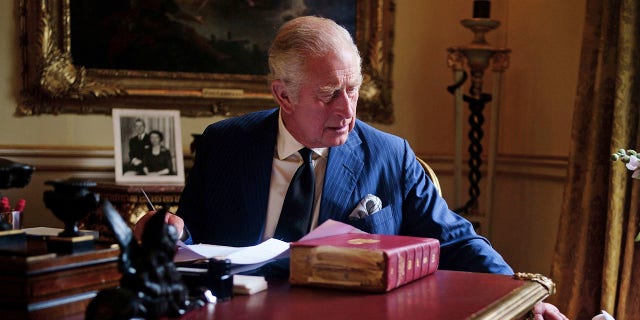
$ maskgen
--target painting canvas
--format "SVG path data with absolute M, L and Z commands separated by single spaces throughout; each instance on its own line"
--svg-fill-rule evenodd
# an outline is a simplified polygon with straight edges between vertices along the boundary
M 361 120 L 388 124 L 393 122 L 391 71 L 392 64 L 394 0 L 119 0 L 100 1 L 84 0 L 48 0 L 28 1 L 20 0 L 20 43 L 23 50 L 23 86 L 17 112 L 21 115 L 76 113 L 85 114 L 111 114 L 111 108 L 180 110 L 181 116 L 234 116 L 277 106 L 268 87 L 267 70 L 267 49 L 281 24 L 299 15 L 316 15 L 331 18 L 347 28 L 354 38 L 362 57 L 363 82 L 358 103 L 358 115 Z
M 180 122 L 180 113 L 176 110 L 122 109 L 115 108 L 112 111 L 114 133 L 115 177 L 116 183 L 146 183 L 150 184 L 167 183 L 184 183 L 184 169 Z
M 104 1 L 71 1 L 71 30 L 74 40 L 71 45 L 74 62 L 89 68 L 181 72 L 195 72 L 229 74 L 264 75 L 268 73 L 267 61 L 268 49 L 277 29 L 283 22 L 295 17 L 305 15 L 317 15 L 331 18 L 347 28 L 355 39 L 356 0 L 273 1 L 269 0 L 142 0 L 138 1 L 120 0 Z

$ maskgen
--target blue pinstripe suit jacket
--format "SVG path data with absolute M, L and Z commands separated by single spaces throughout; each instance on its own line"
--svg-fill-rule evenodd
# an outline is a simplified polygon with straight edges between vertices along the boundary
M 486 239 L 476 234 L 467 220 L 450 211 L 416 159 L 406 140 L 378 130 L 358 120 L 345 144 L 330 148 L 320 206 L 318 225 L 329 219 L 348 223 L 369 233 L 396 234 L 436 238 L 441 241 L 441 269 L 512 274 L 512 270 Z M 278 108 L 224 120 L 210 125 L 204 132 L 199 143 L 193 167 L 190 172 L 180 201 L 178 213 L 185 221 L 195 243 L 208 243 L 233 246 L 250 246 L 260 242 L 265 224 L 271 171 L 278 126 Z M 347 216 L 367 194 L 377 195 L 382 201 L 384 209 L 360 220 L 350 221 Z

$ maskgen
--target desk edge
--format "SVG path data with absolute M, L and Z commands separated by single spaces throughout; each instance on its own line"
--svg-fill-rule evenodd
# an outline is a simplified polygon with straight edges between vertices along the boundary
M 531 310 L 534 305 L 548 297 L 552 292 L 547 288 L 541 284 L 536 282 L 527 282 L 499 300 L 491 304 L 470 318 L 474 320 L 507 319 L 518 319 L 523 317 L 527 312 Z

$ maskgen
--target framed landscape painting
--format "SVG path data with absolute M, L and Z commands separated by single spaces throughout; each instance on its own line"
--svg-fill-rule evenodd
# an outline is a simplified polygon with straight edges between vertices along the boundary
M 27 115 L 69 113 L 92 114 L 110 114 L 112 108 L 155 109 L 179 110 L 182 116 L 231 116 L 261 109 L 276 107 L 268 86 L 268 48 L 278 29 L 283 23 L 298 16 L 313 15 L 331 18 L 350 31 L 361 53 L 364 79 L 358 105 L 358 117 L 365 121 L 388 123 L 393 122 L 393 108 L 391 100 L 391 76 L 394 0 L 267 0 L 147 0 L 141 1 L 119 0 L 100 1 L 78 0 L 19 0 L 21 42 L 24 58 L 22 99 L 18 109 L 18 114 Z

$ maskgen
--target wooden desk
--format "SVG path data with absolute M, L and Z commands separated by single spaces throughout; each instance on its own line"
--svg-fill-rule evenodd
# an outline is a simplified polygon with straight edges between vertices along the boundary
M 518 319 L 523 318 L 533 305 L 547 297 L 551 291 L 534 281 L 517 280 L 512 277 L 500 275 L 458 272 L 439 270 L 435 274 L 384 294 L 373 294 L 327 289 L 291 286 L 285 281 L 270 281 L 268 290 L 251 296 L 235 296 L 230 300 L 197 310 L 186 315 L 183 319 L 260 319 L 297 320 L 384 319 Z
M 298 286 L 290 286 L 285 279 L 269 281 L 269 288 L 265 291 L 249 296 L 237 295 L 230 300 L 207 306 L 189 313 L 180 319 L 184 320 L 208 319 L 261 320 L 303 320 L 406 319 L 489 320 L 524 319 L 527 313 L 535 304 L 548 296 L 553 290 L 533 281 L 517 280 L 509 276 L 439 270 L 434 274 L 386 293 L 368 293 Z M 80 313 L 72 316 L 60 317 L 60 319 L 82 320 L 84 316 Z
M 3 319 L 61 319 L 67 317 L 82 318 L 87 305 L 99 290 L 118 286 L 121 275 L 117 268 L 119 253 L 119 248 L 100 248 L 87 252 L 68 255 L 59 255 L 46 252 L 46 244 L 41 240 L 30 239 L 24 254 L 16 254 L 4 253 L 0 254 L 0 314 Z

